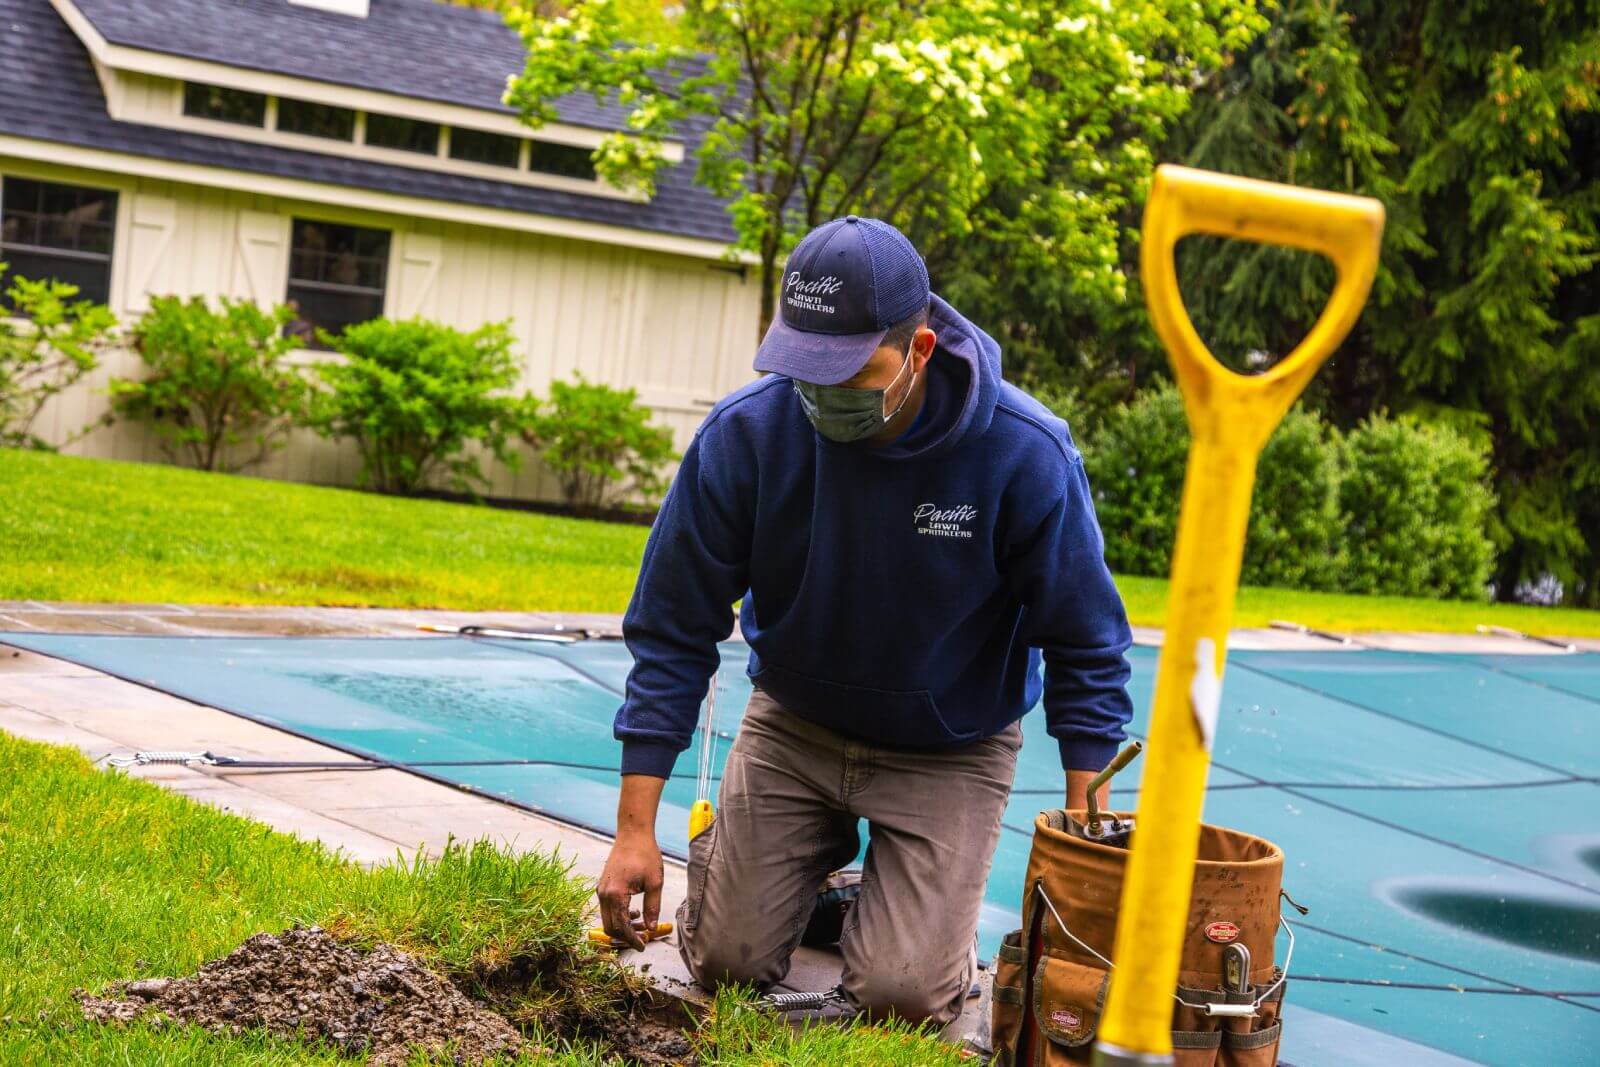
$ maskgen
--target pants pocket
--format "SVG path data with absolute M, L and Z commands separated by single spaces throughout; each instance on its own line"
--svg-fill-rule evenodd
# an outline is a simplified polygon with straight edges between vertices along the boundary
M 679 925 L 685 931 L 692 931 L 698 926 L 705 895 L 709 867 L 715 855 L 715 847 L 721 820 L 715 818 L 710 825 L 689 843 L 688 876 L 688 892 L 679 913 Z
M 1019 929 L 1004 936 L 997 954 L 993 973 L 991 1025 L 991 1046 L 1002 1063 L 1010 1063 L 1015 1056 L 1023 1020 L 1026 972 L 1026 950 L 1022 944 L 1023 931 Z

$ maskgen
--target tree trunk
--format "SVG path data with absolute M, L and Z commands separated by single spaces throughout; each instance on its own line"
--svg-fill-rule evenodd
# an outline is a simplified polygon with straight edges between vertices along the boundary
M 760 279 L 761 291 L 761 301 L 757 337 L 757 344 L 763 338 L 775 314 L 777 269 L 777 249 L 775 244 L 768 242 L 763 247 Z

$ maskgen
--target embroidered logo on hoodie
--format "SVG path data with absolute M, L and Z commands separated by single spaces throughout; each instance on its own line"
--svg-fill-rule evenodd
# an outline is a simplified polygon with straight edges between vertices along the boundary
M 924 535 L 972 539 L 973 532 L 969 525 L 978 515 L 978 510 L 973 505 L 963 504 L 941 510 L 933 503 L 918 504 L 914 511 L 914 525 L 919 535 Z

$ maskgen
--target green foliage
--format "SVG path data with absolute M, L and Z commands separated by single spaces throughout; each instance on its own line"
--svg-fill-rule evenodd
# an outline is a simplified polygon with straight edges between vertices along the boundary
M 35 281 L 15 276 L 5 295 L 9 311 L 0 314 L 0 447 L 51 448 L 30 430 L 33 422 L 49 399 L 80 381 L 98 365 L 98 353 L 117 321 L 107 307 L 85 300 L 75 300 L 79 287 L 50 279 Z
M 1275 10 L 1271 28 L 1207 84 L 1164 154 L 1197 166 L 1378 197 L 1389 211 L 1382 258 L 1371 301 L 1351 337 L 1313 385 L 1308 402 L 1346 429 L 1378 409 L 1406 413 L 1451 410 L 1480 416 L 1492 447 L 1497 509 L 1489 523 L 1502 546 L 1493 581 L 1499 597 L 1513 597 L 1522 584 L 1553 576 L 1574 602 L 1600 606 L 1600 515 L 1593 503 L 1600 476 L 1600 37 L 1600 1 L 1558 0 L 1539 4 L 1453 3 L 1442 0 L 1286 0 Z M 1219 352 L 1287 352 L 1314 322 L 1331 284 L 1332 270 L 1313 256 L 1213 241 L 1180 261 L 1184 290 L 1197 327 Z M 1120 357 L 1127 345 L 1108 338 Z
M 1345 438 L 1314 414 L 1297 407 L 1277 429 L 1264 450 L 1258 466 L 1241 577 L 1243 584 L 1419 596 L 1481 599 L 1494 557 L 1487 529 L 1493 504 L 1484 447 L 1447 425 L 1374 418 Z M 1133 403 L 1116 408 L 1083 452 L 1111 567 L 1124 574 L 1165 575 L 1170 569 L 1189 440 L 1181 396 L 1173 385 L 1147 389 Z
M 916 240 L 937 277 L 948 262 L 962 294 L 1008 313 L 1002 340 L 1019 339 L 1066 320 L 1080 325 L 1096 305 L 1120 305 L 1127 282 L 1118 262 L 1126 206 L 1137 199 L 1153 165 L 1149 139 L 1161 136 L 1185 106 L 1191 87 L 1264 26 L 1252 0 L 1210 0 L 1188 5 L 1072 0 L 1041 6 L 941 0 L 913 5 L 856 3 L 818 5 L 808 0 L 702 0 L 684 5 L 673 37 L 642 36 L 621 0 L 576 0 L 563 18 L 541 18 L 529 9 L 508 15 L 529 48 L 526 70 L 509 84 L 505 100 L 535 126 L 555 120 L 554 99 L 584 91 L 630 110 L 627 133 L 610 135 L 595 153 L 597 171 L 608 180 L 650 188 L 663 165 L 662 141 L 687 121 L 706 129 L 697 151 L 695 180 L 730 203 L 737 246 L 761 260 L 762 328 L 775 308 L 778 262 L 806 229 L 849 212 L 891 219 Z
M 1339 585 L 1350 592 L 1377 592 L 1482 599 L 1492 566 L 1493 548 L 1484 529 L 1494 501 L 1485 485 L 1488 464 L 1482 450 L 1451 428 L 1380 416 L 1372 417 L 1345 438 L 1346 468 L 1339 490 L 1344 558 Z
M 1042 381 L 1024 377 L 1016 383 L 1035 399 L 1068 424 L 1069 430 L 1075 442 L 1079 443 L 1092 437 L 1099 426 L 1101 413 L 1095 406 L 1085 400 L 1077 388 L 1057 381 Z
M 552 381 L 550 397 L 530 420 L 523 433 L 529 443 L 542 450 L 543 459 L 559 478 L 566 502 L 581 514 L 593 514 L 626 497 L 635 496 L 651 503 L 666 487 L 662 467 L 676 459 L 670 429 L 649 424 L 650 411 L 638 403 L 637 392 L 587 381 L 580 373 L 570 382 Z
M 303 417 L 308 389 L 300 371 L 283 360 L 296 343 L 282 334 L 293 313 L 283 305 L 267 311 L 250 302 L 222 299 L 220 310 L 214 310 L 199 296 L 184 301 L 174 297 L 157 297 L 133 329 L 134 347 L 150 371 L 143 380 L 113 379 L 109 386 L 117 416 L 151 423 L 167 454 L 204 470 L 239 470 L 260 462 L 281 445 L 297 419 Z M 233 451 L 241 444 L 253 445 L 252 453 L 238 458 Z
M 426 486 L 435 475 L 443 475 L 453 488 L 464 489 L 486 482 L 477 457 L 467 453 L 475 445 L 512 468 L 520 459 L 507 445 L 528 417 L 528 400 L 508 393 L 520 376 L 507 326 L 492 323 L 469 333 L 429 321 L 377 319 L 347 328 L 338 338 L 324 333 L 322 339 L 344 357 L 315 368 L 327 388 L 313 396 L 310 424 L 325 436 L 353 438 L 362 456 L 361 483 L 388 493 L 409 493 Z
M 1119 406 L 1110 413 L 1099 433 L 1083 447 L 1086 473 L 1093 491 L 1099 522 L 1106 538 L 1106 560 L 1117 573 L 1165 576 L 1169 571 L 1187 455 L 1189 435 L 1181 397 L 1172 385 L 1144 391 L 1132 403 Z
M 1338 497 L 1341 476 L 1337 435 L 1315 415 L 1296 406 L 1269 439 L 1258 464 L 1241 578 L 1245 584 L 1307 589 L 1342 588 L 1341 575 Z

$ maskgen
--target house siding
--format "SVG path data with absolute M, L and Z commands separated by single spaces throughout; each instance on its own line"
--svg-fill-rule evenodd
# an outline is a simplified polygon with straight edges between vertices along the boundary
M 700 259 L 542 235 L 306 203 L 254 193 L 0 158 L 0 174 L 118 189 L 120 193 L 111 284 L 113 309 L 127 325 L 158 295 L 233 297 L 274 304 L 286 296 L 290 219 L 303 216 L 390 230 L 392 236 L 384 312 L 393 318 L 418 315 L 467 330 L 495 320 L 509 322 L 523 369 L 521 385 L 543 396 L 552 380 L 580 372 L 590 380 L 636 389 L 661 423 L 670 426 L 681 451 L 714 400 L 749 380 L 759 312 L 757 281 Z M 166 460 L 151 434 L 139 424 L 117 423 L 78 435 L 108 412 L 107 383 L 111 377 L 139 377 L 143 366 L 132 352 L 114 348 L 90 377 L 51 401 L 36 423 L 34 432 L 72 454 L 148 462 Z M 297 430 L 288 445 L 250 472 L 268 477 L 335 485 L 355 485 L 360 463 L 352 447 Z M 491 496 L 540 501 L 560 497 L 554 478 L 530 454 L 519 472 L 488 463 Z M 307 351 L 297 359 L 335 358 Z

